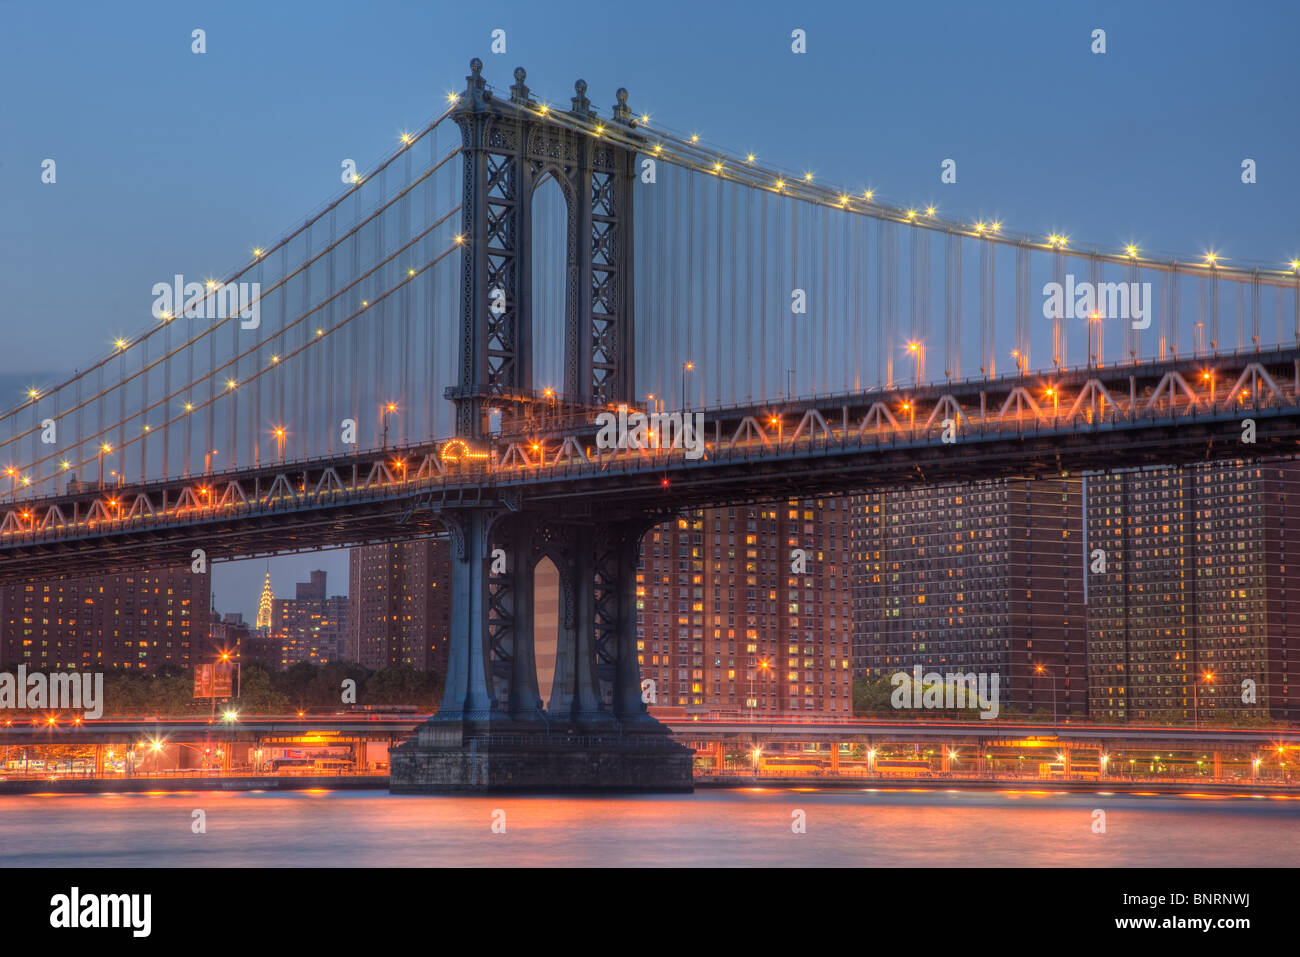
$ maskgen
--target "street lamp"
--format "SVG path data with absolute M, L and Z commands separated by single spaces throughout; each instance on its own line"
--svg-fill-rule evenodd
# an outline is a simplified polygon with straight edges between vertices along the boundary
M 914 357 L 914 376 L 915 384 L 919 387 L 921 383 L 921 368 L 923 353 L 923 348 L 917 341 L 910 341 L 907 346 L 908 352 Z
M 112 447 L 107 443 L 103 443 L 100 448 L 98 455 L 98 487 L 102 490 L 104 486 L 104 481 L 103 460 L 105 455 L 112 452 Z
M 1214 676 L 1213 671 L 1207 671 L 1201 678 L 1193 681 L 1194 709 L 1194 728 L 1199 726 L 1199 712 L 1198 693 L 1197 693 L 1199 682 L 1203 679 L 1208 685 L 1212 683 Z
M 397 408 L 396 403 L 390 402 L 381 407 L 382 448 L 386 448 L 387 444 L 388 430 L 388 415 L 396 412 Z
M 284 462 L 284 455 L 286 434 L 286 430 L 281 426 L 274 429 L 273 433 L 277 440 L 279 461 Z
M 1054 672 L 1049 672 L 1043 665 L 1039 664 L 1034 668 L 1038 674 L 1044 674 L 1051 677 L 1053 690 L 1053 723 L 1056 724 L 1058 720 L 1057 713 L 1056 678 Z
M 750 693 L 749 698 L 750 720 L 753 721 L 754 717 L 754 709 L 756 704 L 755 687 L 755 676 L 756 672 L 755 668 L 751 666 L 750 670 Z M 770 670 L 770 662 L 765 658 L 759 662 L 758 667 L 765 671 Z
M 681 408 L 684 412 L 686 408 L 686 375 L 694 369 L 693 362 L 687 361 L 682 363 L 681 382 Z

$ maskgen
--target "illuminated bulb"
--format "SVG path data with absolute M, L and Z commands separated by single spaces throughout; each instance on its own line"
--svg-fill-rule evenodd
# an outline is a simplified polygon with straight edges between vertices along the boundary
M 654 153 L 660 153 L 662 149 L 662 144 L 655 144 L 654 149 Z
M 850 197 L 847 195 L 842 195 L 840 199 L 841 205 L 847 205 Z
M 543 103 L 539 108 L 539 112 L 543 115 L 547 115 L 549 111 L 549 107 Z
M 324 330 L 322 329 L 317 329 L 315 334 L 319 337 L 324 335 Z
M 723 164 L 720 162 L 716 162 L 713 167 L 714 171 L 717 172 L 721 171 Z
M 70 463 L 67 461 L 60 462 L 61 468 L 66 469 L 70 468 Z
M 458 98 L 458 94 L 453 92 L 447 93 L 448 102 L 452 103 L 456 102 Z
M 115 344 L 116 348 L 120 350 L 125 348 L 127 344 L 126 339 L 119 338 L 115 340 Z
M 33 388 L 28 391 L 29 397 L 34 399 L 38 397 L 38 390 Z
M 1295 271 L 1300 272 L 1300 260 L 1293 260 L 1290 264 L 1291 268 Z
M 208 288 L 214 288 L 217 284 L 215 280 L 209 279 L 205 281 Z
M 935 216 L 935 207 L 929 206 L 926 210 L 926 214 L 929 216 Z
M 780 190 L 784 188 L 785 185 L 783 180 L 778 180 L 775 185 L 776 185 L 776 189 Z
M 106 443 L 101 446 L 101 451 L 107 454 L 112 452 L 112 446 Z
M 272 355 L 271 360 L 272 364 L 278 363 L 279 359 L 279 355 Z
M 192 403 L 186 402 L 183 408 L 187 411 L 192 411 L 193 407 Z
M 691 143 L 698 143 L 699 139 L 699 135 L 694 133 L 691 137 Z
M 401 133 L 401 141 L 405 144 L 409 144 L 411 141 L 411 135 L 408 133 Z
M 227 387 L 232 390 L 236 388 L 237 384 L 236 380 L 230 378 L 227 382 Z
M 804 176 L 805 181 L 811 182 L 813 179 L 813 174 L 810 172 L 806 172 Z
M 986 226 L 981 222 L 977 222 L 974 227 L 976 232 L 982 234 Z
M 747 162 L 751 164 L 755 162 L 755 154 L 749 153 L 751 154 L 747 154 Z
M 415 270 L 413 269 L 409 269 L 408 272 L 408 276 L 414 276 L 415 274 Z
M 1212 251 L 1206 254 L 1205 258 L 1208 263 L 1212 265 L 1217 261 L 1217 254 Z
M 362 305 L 363 309 L 364 308 L 368 307 L 368 301 L 363 300 Z
M 640 122 L 644 125 L 648 124 L 650 122 L 650 118 L 648 114 L 641 114 Z
M 259 258 L 263 255 L 263 250 L 259 248 L 253 250 L 254 256 Z
M 455 242 L 458 244 L 463 244 L 464 240 L 463 235 L 457 235 L 455 238 Z
M 1000 222 L 995 221 L 991 224 L 990 228 L 993 232 L 997 232 L 1000 228 Z
M 910 220 L 915 218 L 917 214 L 915 210 L 911 210 L 909 209 L 906 214 L 908 219 Z
M 598 124 L 595 130 L 595 134 L 598 136 L 603 134 L 605 128 L 601 125 Z
M 1136 257 L 1138 251 L 1136 245 L 1127 245 L 1126 250 L 1127 254 L 1131 257 Z

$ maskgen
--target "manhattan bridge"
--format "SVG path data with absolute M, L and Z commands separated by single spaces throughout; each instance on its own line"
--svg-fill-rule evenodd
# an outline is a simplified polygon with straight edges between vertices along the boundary
M 392 760 L 395 791 L 564 786 L 690 787 L 690 758 L 645 711 L 637 655 L 636 571 L 642 534 L 688 508 L 843 494 L 876 488 L 1294 454 L 1300 421 L 1300 261 L 1250 265 L 1213 252 L 1178 257 L 1129 246 L 1110 250 L 891 202 L 871 190 L 840 188 L 670 130 L 633 109 L 626 89 L 603 116 L 580 79 L 567 106 L 535 95 L 521 67 L 507 90 L 490 87 L 478 59 L 446 109 L 283 236 L 147 320 L 83 370 L 0 415 L 0 578 L 14 580 L 253 556 L 443 534 L 451 542 L 453 607 L 446 693 L 439 711 Z M 553 695 L 540 702 L 532 632 L 534 567 L 546 557 L 560 570 L 561 624 Z M 703 455 L 666 441 L 598 442 L 597 416 L 703 414 Z

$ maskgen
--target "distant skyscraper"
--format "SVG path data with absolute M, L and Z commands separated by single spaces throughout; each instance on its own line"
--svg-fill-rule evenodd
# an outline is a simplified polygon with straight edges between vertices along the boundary
M 311 571 L 309 582 L 297 582 L 295 599 L 274 599 L 272 607 L 270 638 L 279 651 L 279 661 L 273 664 L 282 669 L 303 661 L 320 664 L 342 659 L 347 631 L 348 598 L 342 596 L 326 597 L 326 571 Z
M 264 631 L 269 631 L 272 626 L 272 615 L 274 596 L 272 589 L 269 568 L 266 573 L 264 584 L 260 598 L 255 623 L 255 628 Z

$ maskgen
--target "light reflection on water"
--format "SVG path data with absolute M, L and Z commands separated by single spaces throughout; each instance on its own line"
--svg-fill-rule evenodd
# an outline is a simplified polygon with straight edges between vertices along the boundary
M 1300 801 L 1044 793 L 925 791 L 805 791 L 748 789 L 662 796 L 396 796 L 374 791 L 4 796 L 0 801 L 0 866 L 744 866 L 1296 866 L 1300 859 Z M 207 833 L 191 833 L 192 811 L 205 810 Z M 499 808 L 506 813 L 506 834 L 491 832 L 492 814 Z M 1106 810 L 1106 834 L 1092 833 L 1094 808 Z M 806 834 L 792 833 L 792 813 L 806 812 Z

